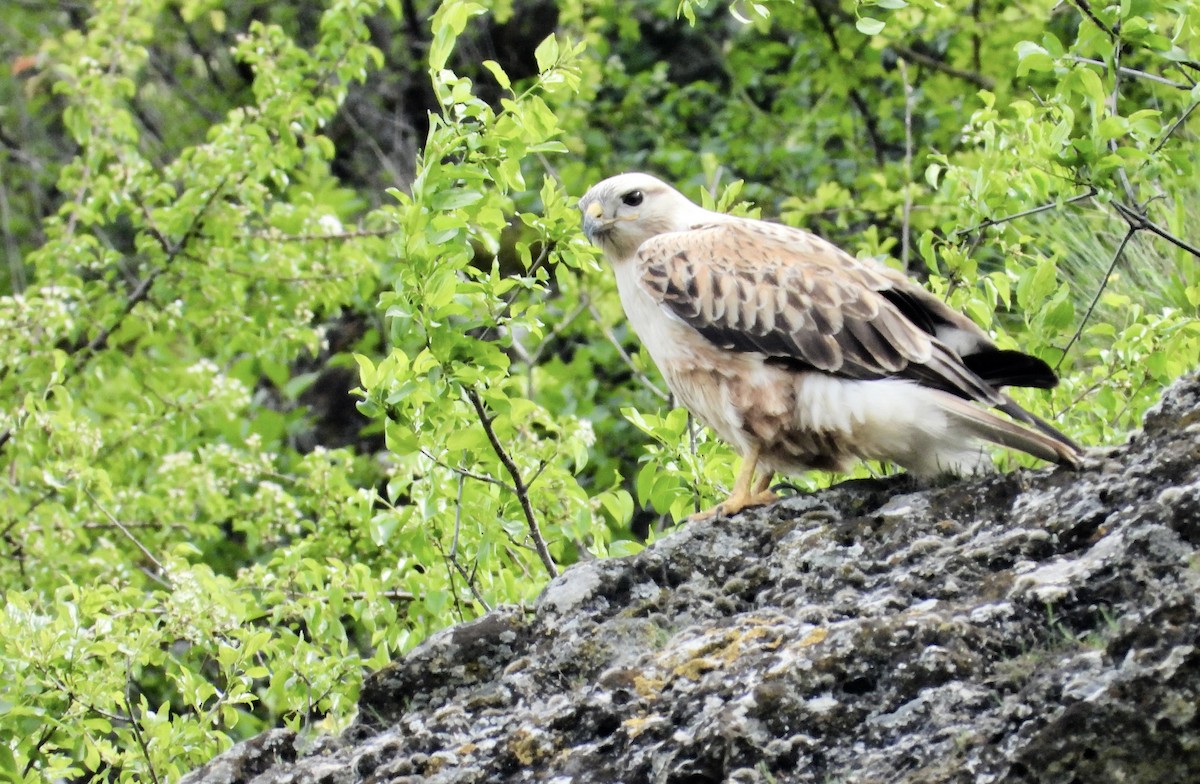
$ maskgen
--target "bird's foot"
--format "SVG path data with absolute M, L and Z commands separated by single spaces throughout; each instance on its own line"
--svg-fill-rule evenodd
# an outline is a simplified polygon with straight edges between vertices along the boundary
M 771 504 L 781 499 L 776 493 L 768 490 L 753 494 L 749 493 L 734 494 L 722 502 L 704 511 L 695 514 L 688 517 L 689 522 L 708 520 L 717 517 L 730 516 L 747 508 Z

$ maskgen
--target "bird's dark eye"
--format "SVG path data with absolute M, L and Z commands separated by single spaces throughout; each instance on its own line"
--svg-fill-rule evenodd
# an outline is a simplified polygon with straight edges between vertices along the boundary
M 638 190 L 634 190 L 625 194 L 621 199 L 623 203 L 628 206 L 635 207 L 639 205 L 643 202 L 643 193 Z

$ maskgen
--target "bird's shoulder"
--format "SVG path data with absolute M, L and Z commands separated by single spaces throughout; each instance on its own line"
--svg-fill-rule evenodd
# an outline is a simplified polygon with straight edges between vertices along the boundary
M 839 289 L 844 297 L 859 289 L 878 292 L 898 287 L 907 288 L 915 284 L 906 275 L 871 259 L 858 259 L 821 237 L 803 229 L 766 221 L 722 216 L 720 220 L 698 223 L 682 230 L 660 234 L 644 242 L 635 253 L 640 275 L 644 278 L 676 277 L 684 268 L 694 273 L 702 269 L 710 275 L 731 275 L 754 281 L 756 285 Z

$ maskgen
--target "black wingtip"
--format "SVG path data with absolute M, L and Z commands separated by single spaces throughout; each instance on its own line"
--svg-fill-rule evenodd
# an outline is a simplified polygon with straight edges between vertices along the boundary
M 1010 386 L 1049 389 L 1057 385 L 1058 377 L 1052 368 L 1041 359 L 1018 351 L 994 349 L 973 354 L 962 357 L 963 364 L 974 373 L 992 386 L 997 387 Z

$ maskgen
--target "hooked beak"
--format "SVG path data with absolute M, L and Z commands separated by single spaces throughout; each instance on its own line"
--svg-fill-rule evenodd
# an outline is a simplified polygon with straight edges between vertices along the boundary
M 585 234 L 592 243 L 597 244 L 598 239 L 611 228 L 615 220 L 602 220 L 603 210 L 602 205 L 597 201 L 592 201 L 583 208 L 582 228 Z

